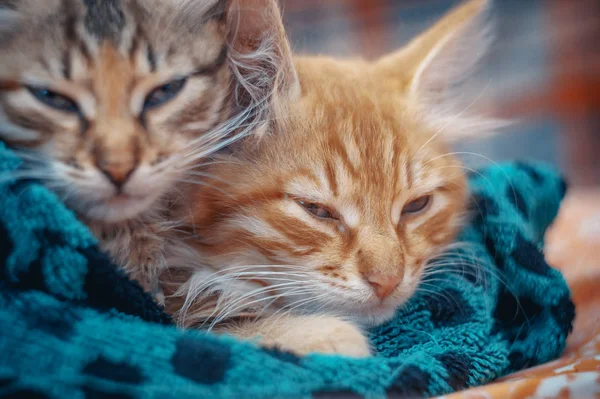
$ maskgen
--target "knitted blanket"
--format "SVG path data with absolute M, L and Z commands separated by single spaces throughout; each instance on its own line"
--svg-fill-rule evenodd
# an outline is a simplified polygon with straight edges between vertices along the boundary
M 250 343 L 197 331 L 181 331 L 171 325 L 170 319 L 136 283 L 130 281 L 97 249 L 95 239 L 56 196 L 34 181 L 12 181 L 6 177 L 20 166 L 20 160 L 0 143 L 0 398 L 237 398 L 340 397 L 431 396 L 485 383 L 507 373 L 550 360 L 561 354 L 575 315 L 567 286 L 560 273 L 547 265 L 541 252 L 543 232 L 556 215 L 566 185 L 552 169 L 543 165 L 514 163 L 491 167 L 471 175 L 474 218 L 459 239 L 470 244 L 459 248 L 447 259 L 455 266 L 444 269 L 402 309 L 392 321 L 369 332 L 378 355 L 363 360 L 316 354 L 300 357 L 282 351 L 262 349 Z M 478 259 L 476 269 L 463 266 L 468 259 Z

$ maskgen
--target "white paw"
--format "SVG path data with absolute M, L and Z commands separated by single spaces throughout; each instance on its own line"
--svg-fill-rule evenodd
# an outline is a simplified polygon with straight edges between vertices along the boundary
M 337 354 L 352 357 L 367 357 L 371 355 L 369 341 L 358 327 L 346 321 L 330 316 L 305 316 L 288 319 L 288 326 L 280 329 L 280 333 L 275 336 L 268 334 L 263 337 L 263 346 L 274 346 L 301 355 L 313 353 Z

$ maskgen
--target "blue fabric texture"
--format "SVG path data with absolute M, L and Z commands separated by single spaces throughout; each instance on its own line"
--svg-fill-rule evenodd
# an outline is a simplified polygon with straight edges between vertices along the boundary
M 169 316 L 135 283 L 127 279 L 97 248 L 95 239 L 55 195 L 34 181 L 14 181 L 4 178 L 21 166 L 20 159 L 0 142 L 0 326 L 0 398 L 245 398 L 282 398 L 341 397 L 432 396 L 486 383 L 508 373 L 559 357 L 571 328 L 575 310 L 562 274 L 548 266 L 541 251 L 544 231 L 555 217 L 567 187 L 553 168 L 535 163 L 508 163 L 483 169 L 470 176 L 473 218 L 459 239 L 468 244 L 447 257 L 447 266 L 388 323 L 369 332 L 378 355 L 363 360 L 315 354 L 299 357 L 281 351 L 261 349 L 250 343 L 197 331 L 180 331 L 172 325 Z

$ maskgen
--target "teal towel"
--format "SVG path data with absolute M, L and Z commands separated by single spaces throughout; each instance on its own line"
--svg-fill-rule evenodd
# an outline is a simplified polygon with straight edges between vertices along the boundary
M 549 166 L 513 162 L 481 170 L 471 176 L 473 219 L 460 238 L 471 245 L 448 256 L 455 267 L 449 267 L 403 308 L 392 321 L 369 332 L 378 355 L 368 359 L 353 359 L 315 354 L 301 357 L 280 351 L 260 349 L 252 344 L 196 331 L 183 332 L 171 325 L 170 318 L 136 284 L 128 280 L 97 248 L 95 239 L 57 197 L 34 181 L 12 181 L 6 177 L 20 166 L 20 160 L 0 142 L 0 398 L 178 398 L 301 398 L 357 395 L 372 398 L 391 396 L 431 396 L 485 383 L 511 372 L 559 357 L 572 326 L 574 310 L 567 285 L 560 273 L 547 265 L 541 252 L 544 231 L 554 218 L 566 189 L 563 180 Z M 464 266 L 474 258 L 478 259 L 477 268 Z

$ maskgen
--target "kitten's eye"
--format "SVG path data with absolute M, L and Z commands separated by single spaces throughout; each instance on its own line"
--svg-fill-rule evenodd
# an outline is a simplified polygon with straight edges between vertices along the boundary
M 298 200 L 297 202 L 305 209 L 309 212 L 317 217 L 327 219 L 336 219 L 329 210 L 322 206 L 317 204 L 305 202 L 305 201 Z
M 183 88 L 187 82 L 187 78 L 181 78 L 170 81 L 166 84 L 155 89 L 145 98 L 144 109 L 153 108 L 162 105 L 176 97 Z
M 30 87 L 28 86 L 27 88 L 32 95 L 39 101 L 48 106 L 62 111 L 71 112 L 79 112 L 78 107 L 74 101 L 67 97 L 52 91 L 45 88 Z
M 418 198 L 406 204 L 402 210 L 402 215 L 411 214 L 417 214 L 422 212 L 426 210 L 429 205 L 431 201 L 431 195 L 427 195 Z

